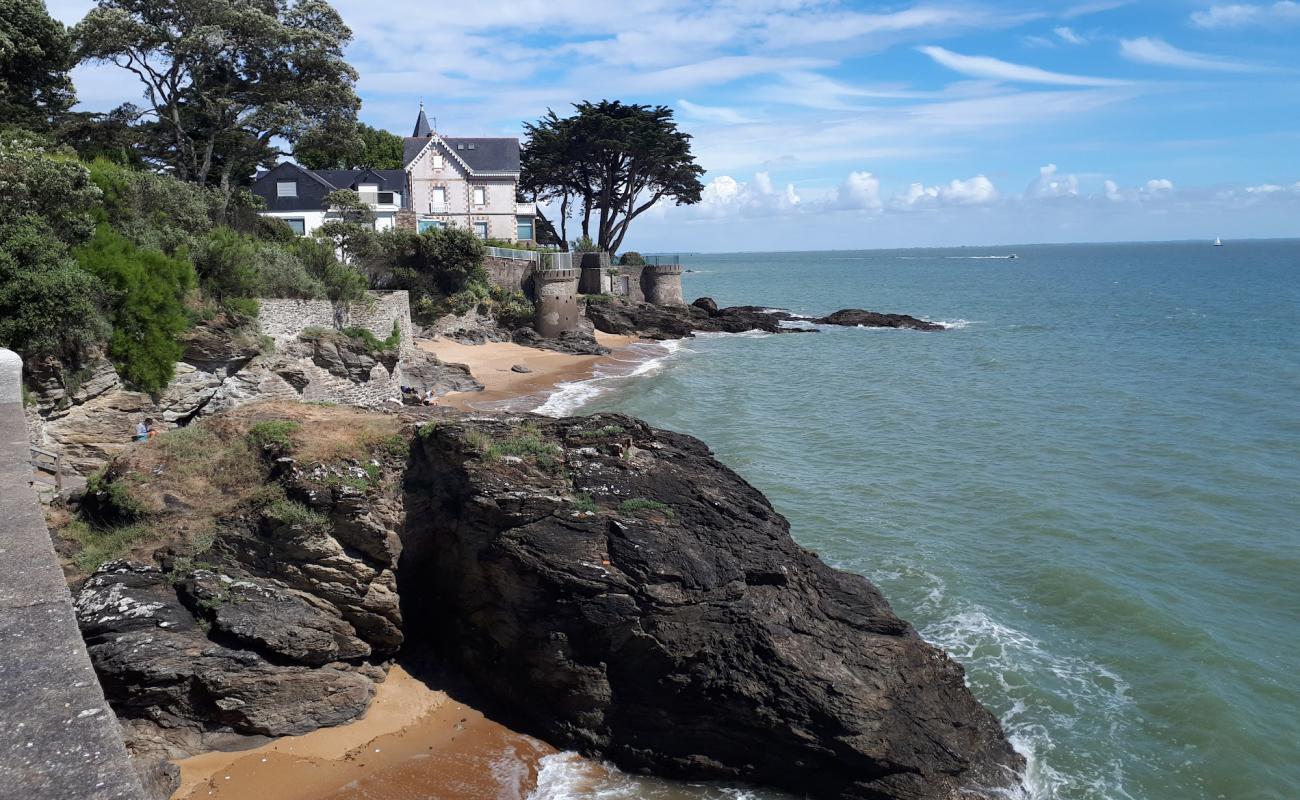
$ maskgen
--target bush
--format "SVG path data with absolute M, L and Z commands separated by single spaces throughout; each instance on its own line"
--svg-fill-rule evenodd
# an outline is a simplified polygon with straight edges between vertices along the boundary
M 301 426 L 298 422 L 287 420 L 268 420 L 252 424 L 247 434 L 248 441 L 256 448 L 262 450 L 272 450 L 282 453 L 290 452 L 294 444 L 294 435 L 300 430 Z
M 627 251 L 620 256 L 619 265 L 630 266 L 642 266 L 646 263 L 644 258 L 639 252 L 633 251 Z
M 253 240 L 225 226 L 214 229 L 195 251 L 193 262 L 200 286 L 205 294 L 223 306 L 231 299 L 256 296 L 258 290 L 259 278 L 256 266 L 258 248 Z
M 160 392 L 172 379 L 175 363 L 185 351 L 177 338 L 189 326 L 184 304 L 185 296 L 195 285 L 194 271 L 189 263 L 154 250 L 142 250 L 102 223 L 89 243 L 74 252 L 83 269 L 97 277 L 111 293 L 110 318 L 113 328 L 109 341 L 109 354 L 120 374 L 129 384 L 151 393 Z
M 584 235 L 578 239 L 571 242 L 570 247 L 571 251 L 576 253 L 597 252 L 598 248 L 597 244 L 588 236 Z
M 365 276 L 354 268 L 339 261 L 330 242 L 308 238 L 299 238 L 292 244 L 292 250 L 301 262 L 306 273 L 323 286 L 325 296 L 332 301 L 338 303 L 358 302 L 367 299 L 368 282 Z
M 88 478 L 81 509 L 82 514 L 92 521 L 105 526 L 128 524 L 142 519 L 146 513 L 144 507 L 133 495 L 126 479 L 122 476 L 109 476 L 105 469 L 100 469 Z
M 92 572 L 104 563 L 127 555 L 136 544 L 153 538 L 154 533 L 149 527 L 142 525 L 129 525 L 117 527 L 95 528 L 80 520 L 75 520 L 60 531 L 62 536 L 72 541 L 77 546 L 77 551 L 72 557 L 73 564 L 81 571 L 87 573 Z
M 222 204 L 219 193 L 164 174 L 131 169 L 98 157 L 87 165 L 91 179 L 103 194 L 103 204 L 98 219 L 108 223 L 138 247 L 155 249 L 175 256 L 183 250 L 196 251 L 213 227 L 212 218 Z
M 286 499 L 279 499 L 272 502 L 263 509 L 264 516 L 286 526 L 295 526 L 310 530 L 319 530 L 328 526 L 328 520 L 324 515 L 309 508 L 298 502 Z
M 317 299 L 325 297 L 327 293 L 324 284 L 309 273 L 303 262 L 293 251 L 276 244 L 263 243 L 258 247 L 257 268 L 257 297 Z
M 618 510 L 621 516 L 642 516 L 644 512 L 656 512 L 664 516 L 670 517 L 675 514 L 667 505 L 661 502 L 644 498 L 631 498 L 620 503 Z

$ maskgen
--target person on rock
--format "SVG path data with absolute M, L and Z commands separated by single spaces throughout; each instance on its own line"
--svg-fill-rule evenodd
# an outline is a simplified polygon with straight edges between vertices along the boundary
M 158 435 L 159 431 L 156 427 L 153 418 L 145 418 L 146 432 L 146 438 L 150 440 L 154 438 Z
M 135 429 L 135 433 L 134 440 L 138 442 L 142 442 L 147 440 L 149 434 L 148 417 L 138 423 Z

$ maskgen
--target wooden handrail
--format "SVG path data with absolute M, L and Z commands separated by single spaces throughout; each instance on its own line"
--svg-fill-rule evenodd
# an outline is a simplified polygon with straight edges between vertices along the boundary
M 61 493 L 64 487 L 62 464 L 62 457 L 59 453 L 32 446 L 30 450 L 31 456 L 30 463 L 35 469 L 47 472 L 53 472 L 56 490 Z M 41 461 L 41 457 L 54 460 L 52 465 L 47 461 Z M 35 483 L 34 477 L 31 482 Z

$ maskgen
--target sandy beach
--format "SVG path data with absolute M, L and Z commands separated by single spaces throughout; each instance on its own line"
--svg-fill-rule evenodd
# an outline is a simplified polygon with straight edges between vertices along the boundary
M 376 800 L 479 800 L 483 798 L 526 798 L 536 785 L 539 759 L 558 751 L 541 741 L 513 731 L 451 697 L 433 683 L 415 676 L 400 663 L 392 667 L 365 714 L 355 722 L 294 737 L 284 737 L 250 749 L 234 752 L 214 751 L 178 761 L 182 783 L 172 800 L 352 800 L 359 797 Z M 558 384 L 590 378 L 602 362 L 627 359 L 637 338 L 596 333 L 599 342 L 614 351 L 610 356 L 577 356 L 503 343 L 464 345 L 446 340 L 422 341 L 418 345 L 447 362 L 466 364 L 485 388 L 479 392 L 452 393 L 439 398 L 440 405 L 469 410 L 521 397 L 536 397 L 539 403 Z M 532 372 L 512 372 L 514 364 L 526 365 Z
M 520 397 L 537 395 L 539 399 L 558 384 L 588 378 L 603 360 L 616 358 L 620 351 L 639 341 L 636 337 L 596 332 L 597 342 L 615 351 L 609 356 L 579 356 L 527 347 L 507 342 L 466 345 L 443 339 L 418 341 L 417 345 L 446 362 L 465 364 L 484 386 L 484 391 L 452 393 L 439 398 L 440 404 L 466 410 L 473 408 L 481 409 L 491 404 Z M 511 371 L 514 365 L 524 365 L 532 372 L 524 373 Z

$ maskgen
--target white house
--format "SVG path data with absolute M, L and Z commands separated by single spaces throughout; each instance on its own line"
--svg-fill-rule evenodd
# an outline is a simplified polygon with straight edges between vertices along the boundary
M 375 229 L 382 230 L 396 226 L 398 212 L 407 207 L 406 172 L 401 170 L 311 170 L 290 162 L 284 162 L 256 177 L 250 190 L 265 201 L 267 208 L 262 215 L 281 219 L 300 235 L 309 235 L 334 215 L 323 207 L 325 197 L 333 191 L 346 189 L 357 192 L 375 213 Z

